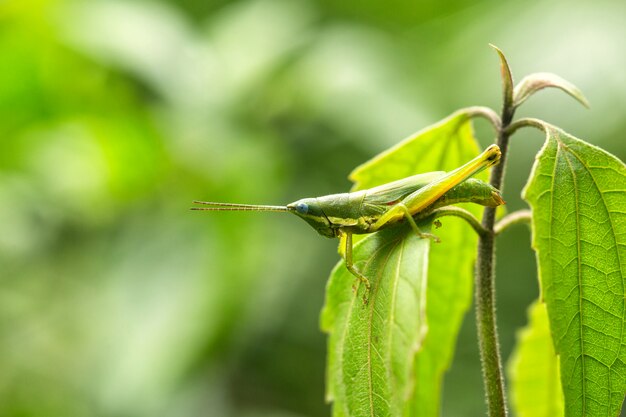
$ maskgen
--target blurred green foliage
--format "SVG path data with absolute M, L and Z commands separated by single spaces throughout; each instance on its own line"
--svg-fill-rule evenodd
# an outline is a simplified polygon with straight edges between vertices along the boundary
M 187 211 L 192 199 L 277 204 L 348 189 L 347 172 L 392 143 L 466 105 L 483 104 L 499 107 L 498 59 L 486 44 L 490 41 L 505 50 L 516 75 L 551 70 L 578 85 L 592 103 L 589 112 L 558 92 L 541 93 L 522 108 L 523 115 L 538 116 L 625 159 L 626 78 L 622 39 L 626 39 L 626 4 L 618 1 L 495 2 L 414 2 L 270 0 L 224 1 L 135 1 L 3 0 L 0 7 L 0 307 L 0 416 L 88 415 L 99 416 L 328 416 L 323 399 L 325 339 L 317 327 L 326 277 L 337 258 L 335 242 L 322 239 L 293 218 L 272 214 L 200 214 Z M 501 337 L 505 357 L 513 346 L 515 329 L 525 323 L 525 308 L 537 295 L 535 267 L 527 230 L 520 228 L 500 239 L 497 286 Z M 446 416 L 479 415 L 484 409 L 473 321 L 467 317 L 452 370 L 445 382 L 443 411 Z M 504 197 L 512 209 L 523 207 L 519 194 L 543 135 L 525 131 L 514 138 Z M 489 127 L 476 126 L 483 145 L 491 142 Z

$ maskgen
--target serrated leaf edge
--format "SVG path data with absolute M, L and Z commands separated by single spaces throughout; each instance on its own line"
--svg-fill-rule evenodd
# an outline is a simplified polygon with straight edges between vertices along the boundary
M 585 145 L 609 156 L 622 163 L 626 169 L 626 165 L 622 161 L 614 155 L 607 151 L 597 146 L 581 140 L 546 122 L 538 121 L 538 125 L 545 131 L 546 139 L 542 147 L 536 156 L 531 171 L 530 177 L 532 180 L 527 182 L 522 191 L 522 198 L 527 202 L 527 190 L 534 184 L 536 176 L 536 171 L 539 165 L 538 161 L 550 144 L 551 138 L 556 142 L 557 150 L 557 154 L 562 149 L 566 151 L 576 158 L 586 167 L 586 165 L 574 151 L 558 139 L 560 134 L 567 135 L 575 140 L 583 142 Z M 535 222 L 532 220 L 531 225 L 532 237 L 531 246 L 538 257 L 538 252 L 535 229 Z M 544 303 L 542 284 L 541 270 L 538 266 L 538 278 L 540 290 L 540 296 L 539 301 Z M 559 358 L 560 364 L 560 354 L 552 328 L 550 329 L 555 352 Z M 622 324 L 622 339 L 624 335 L 624 328 Z M 603 199 L 603 203 L 608 212 L 608 208 Z M 585 366 L 581 364 L 583 375 Z M 595 178 L 590 174 L 595 184 Z M 583 397 L 585 390 L 583 383 Z M 625 274 L 622 271 L 622 276 Z M 619 358 L 619 351 L 617 355 Z M 550 315 L 548 311 L 548 316 Z

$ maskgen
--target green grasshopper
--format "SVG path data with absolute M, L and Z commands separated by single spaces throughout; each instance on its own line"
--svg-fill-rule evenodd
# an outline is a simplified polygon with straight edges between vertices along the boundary
M 194 201 L 195 204 L 209 205 L 213 207 L 195 207 L 191 210 L 224 211 L 263 211 L 290 212 L 302 218 L 322 235 L 331 238 L 338 237 L 345 241 L 344 259 L 347 269 L 364 284 L 368 292 L 370 288 L 370 281 L 354 267 L 352 253 L 352 235 L 373 233 L 402 221 L 406 220 L 420 238 L 430 238 L 437 242 L 439 238 L 429 233 L 423 233 L 418 227 L 415 221 L 427 217 L 437 208 L 463 202 L 472 202 L 486 206 L 495 207 L 504 203 L 498 190 L 482 181 L 470 177 L 499 162 L 501 155 L 499 147 L 493 144 L 481 154 L 464 165 L 448 173 L 439 171 L 415 175 L 372 188 L 353 192 L 301 199 L 285 206 L 259 205 Z

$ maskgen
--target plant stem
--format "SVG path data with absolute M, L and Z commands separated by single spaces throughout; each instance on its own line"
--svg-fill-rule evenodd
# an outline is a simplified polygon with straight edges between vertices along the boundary
M 488 409 L 488 417 L 507 417 L 507 411 L 505 393 L 505 389 L 497 331 L 495 309 L 495 234 L 494 229 L 496 208 L 486 207 L 483 215 L 482 226 L 488 232 L 479 236 L 475 280 L 476 320 L 484 384 Z M 500 163 L 492 169 L 490 177 L 490 184 L 501 191 L 503 181 L 510 134 L 507 129 L 512 120 L 515 111 L 512 98 L 512 79 L 508 65 L 502 53 L 496 49 L 501 59 L 501 66 L 504 90 L 504 95 L 501 124 L 497 134 L 497 144 L 500 148 L 502 153 Z
M 507 415 L 505 399 L 505 390 L 497 332 L 495 310 L 495 234 L 494 230 L 495 216 L 495 208 L 486 207 L 484 213 L 481 226 L 489 232 L 479 236 L 478 252 L 476 265 L 475 286 L 476 312 L 478 335 L 484 382 L 487 396 L 488 412 L 489 417 L 503 417 Z M 501 162 L 491 171 L 490 184 L 499 189 L 502 183 L 508 140 L 508 136 L 502 130 L 498 135 L 497 143 L 500 147 L 502 152 Z

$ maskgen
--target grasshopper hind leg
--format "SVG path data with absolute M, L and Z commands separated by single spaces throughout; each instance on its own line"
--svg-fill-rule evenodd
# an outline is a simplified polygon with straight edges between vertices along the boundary
M 371 232 L 377 231 L 387 224 L 395 223 L 403 218 L 406 218 L 411 227 L 420 238 L 428 238 L 437 243 L 441 243 L 439 237 L 430 233 L 425 233 L 421 231 L 415 222 L 409 209 L 405 204 L 401 202 L 395 205 L 381 216 L 375 224 L 371 228 Z
M 420 238 L 428 238 L 432 240 L 436 243 L 440 243 L 441 241 L 439 237 L 433 234 L 429 233 L 425 233 L 420 230 L 412 216 L 409 210 L 403 203 L 397 204 L 404 212 L 406 218 L 413 229 Z
M 365 288 L 365 292 L 363 296 L 363 303 L 367 305 L 371 286 L 371 285 L 368 279 L 356 269 L 353 263 L 352 252 L 352 233 L 347 232 L 349 233 L 345 233 L 346 238 L 345 241 L 346 242 L 345 249 L 345 259 L 346 267 L 350 273 L 356 277 L 360 282 L 364 284 Z

